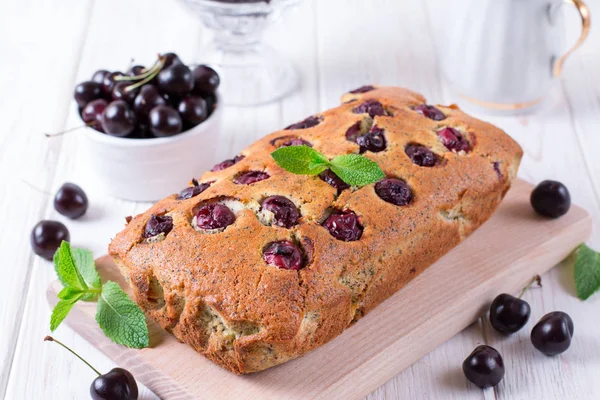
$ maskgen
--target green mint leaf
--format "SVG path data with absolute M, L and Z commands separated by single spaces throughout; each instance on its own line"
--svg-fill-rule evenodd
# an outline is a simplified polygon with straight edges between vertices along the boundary
M 78 289 L 81 291 L 85 291 L 88 287 L 76 266 L 69 242 L 63 241 L 53 257 L 54 264 L 57 275 L 63 286 Z
M 50 330 L 53 331 L 60 325 L 67 315 L 72 308 L 74 304 L 84 296 L 84 293 L 79 293 L 70 299 L 60 300 L 56 305 L 53 310 L 51 315 L 50 326 Z
M 577 256 L 574 269 L 576 289 L 576 294 L 581 300 L 585 300 L 598 290 L 600 289 L 600 253 L 596 252 L 584 244 L 582 244 L 577 251 Z
M 364 186 L 378 181 L 386 177 L 385 175 L 376 162 L 373 161 L 364 156 L 356 154 L 349 154 L 335 157 L 330 163 L 331 165 L 331 169 L 338 177 L 351 186 Z
M 103 331 L 113 342 L 134 348 L 143 348 L 149 346 L 149 335 L 144 314 L 141 310 L 115 282 L 109 281 L 103 285 L 101 293 L 98 300 L 96 316 L 96 320 Z
M 72 248 L 71 250 L 73 259 L 78 270 L 88 287 L 100 289 L 102 285 L 101 278 L 96 269 L 95 262 L 93 256 L 93 254 L 90 250 L 81 248 Z
M 82 291 L 78 289 L 75 289 L 71 287 L 65 287 L 58 293 L 57 297 L 62 300 L 70 300 L 74 298 L 80 294 L 84 295 L 87 293 L 84 291 Z
M 94 288 L 99 290 L 102 286 L 101 278 L 96 269 L 93 253 L 89 250 L 81 248 L 72 248 L 71 251 L 76 267 L 86 284 L 90 288 Z M 97 299 L 98 293 L 97 292 L 90 292 L 85 295 L 82 300 L 87 301 L 93 301 Z
M 316 175 L 327 169 L 330 161 L 323 155 L 310 147 L 302 145 L 303 146 L 292 146 L 282 147 L 274 151 L 271 155 L 277 164 L 286 170 L 295 174 L 312 175 Z

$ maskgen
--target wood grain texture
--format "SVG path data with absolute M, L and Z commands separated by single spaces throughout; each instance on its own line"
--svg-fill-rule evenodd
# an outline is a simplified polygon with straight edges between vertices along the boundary
M 574 246 L 587 238 L 591 230 L 591 219 L 583 209 L 574 206 L 566 216 L 556 220 L 548 220 L 535 215 L 529 204 L 531 185 L 518 180 L 494 216 L 468 239 L 441 259 L 413 281 L 335 339 L 318 349 L 300 358 L 268 370 L 245 376 L 237 376 L 217 366 L 174 338 L 153 322 L 149 321 L 151 348 L 141 350 L 127 349 L 111 343 L 103 334 L 94 320 L 95 304 L 78 304 L 66 320 L 69 325 L 119 364 L 126 367 L 163 399 L 197 398 L 276 399 L 360 399 L 480 317 L 497 293 L 514 292 L 567 256 Z M 106 280 L 110 279 L 129 289 L 110 257 L 103 257 L 96 261 Z M 61 285 L 53 284 L 48 292 L 49 301 L 54 304 Z
M 0 2 L 0 93 L 0 183 L 0 219 L 7 228 L 0 230 L 0 246 L 4 259 L 0 271 L 7 285 L 2 290 L 0 316 L 0 399 L 85 399 L 93 374 L 60 348 L 40 341 L 48 332 L 49 311 L 46 305 L 45 288 L 55 277 L 51 264 L 35 256 L 29 247 L 28 232 L 40 218 L 58 219 L 68 225 L 75 245 L 92 249 L 97 254 L 104 254 L 109 238 L 123 226 L 123 217 L 147 209 L 147 205 L 111 199 L 98 191 L 80 153 L 77 133 L 47 142 L 40 132 L 55 131 L 81 123 L 70 96 L 75 82 L 86 79 L 98 68 L 126 68 L 131 57 L 148 64 L 157 51 L 177 51 L 185 61 L 202 61 L 201 45 L 208 33 L 177 1 L 155 0 L 4 0 Z M 369 82 L 406 86 L 424 94 L 435 104 L 463 103 L 450 92 L 441 77 L 436 37 L 443 35 L 449 24 L 447 8 L 453 4 L 446 0 L 403 1 L 303 0 L 297 10 L 266 32 L 267 41 L 294 61 L 303 77 L 300 90 L 282 101 L 255 108 L 226 108 L 219 154 L 226 159 L 261 136 L 322 109 L 337 105 L 342 92 Z M 596 323 L 600 294 L 584 302 L 575 299 L 570 266 L 562 265 L 543 276 L 544 288 L 529 291 L 525 296 L 534 311 L 532 322 L 548 311 L 566 310 L 577 324 L 572 357 L 541 358 L 528 347 L 528 329 L 508 338 L 496 337 L 482 319 L 444 343 L 368 396 L 369 400 L 412 399 L 476 399 L 545 400 L 570 398 L 588 400 L 600 398 L 600 386 L 594 384 L 600 372 L 600 326 Z M 526 152 L 518 175 L 532 183 L 549 178 L 561 180 L 569 187 L 574 202 L 586 208 L 595 222 L 590 244 L 600 250 L 600 141 L 598 116 L 600 112 L 600 32 L 594 21 L 588 41 L 567 60 L 564 73 L 551 95 L 551 103 L 535 115 L 519 117 L 486 117 L 482 112 L 475 115 L 502 127 L 520 143 Z M 492 343 L 510 364 L 505 380 L 495 389 L 481 390 L 466 382 L 459 365 L 477 344 Z M 92 206 L 84 219 L 70 222 L 52 209 L 51 197 L 30 188 L 21 179 L 52 193 L 65 181 L 76 182 L 87 191 Z M 65 324 L 55 333 L 103 371 L 116 365 Z M 568 43 L 573 43 L 581 25 L 574 10 L 566 5 Z M 600 0 L 586 0 L 594 17 L 600 8 Z M 149 391 L 142 389 L 140 399 L 158 399 Z

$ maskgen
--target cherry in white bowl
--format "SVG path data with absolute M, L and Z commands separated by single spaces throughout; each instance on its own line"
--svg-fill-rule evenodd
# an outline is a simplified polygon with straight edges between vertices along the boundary
M 182 187 L 186 187 L 191 179 L 212 168 L 220 159 L 215 158 L 219 137 L 222 112 L 222 100 L 217 92 L 215 108 L 208 118 L 201 123 L 185 131 L 172 136 L 144 139 L 114 137 L 90 128 L 84 129 L 83 136 L 89 162 L 99 183 L 106 193 L 117 198 L 135 201 L 155 201 L 180 191 Z

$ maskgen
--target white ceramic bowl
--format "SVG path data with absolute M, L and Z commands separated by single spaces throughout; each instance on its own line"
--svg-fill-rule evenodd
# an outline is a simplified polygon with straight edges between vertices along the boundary
M 207 120 L 187 131 L 169 138 L 139 139 L 116 138 L 91 129 L 85 129 L 84 134 L 90 166 L 99 184 L 107 194 L 122 199 L 136 201 L 157 201 L 186 187 L 191 179 L 211 168 L 219 161 L 214 158 L 219 139 L 223 102 L 218 94 L 216 108 Z

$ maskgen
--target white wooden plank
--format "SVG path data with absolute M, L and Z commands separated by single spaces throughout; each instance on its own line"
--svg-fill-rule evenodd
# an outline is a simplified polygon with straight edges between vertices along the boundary
M 0 330 L 3 334 L 0 343 L 0 398 L 4 395 L 14 361 L 16 346 L 30 278 L 35 276 L 36 269 L 31 265 L 49 267 L 33 256 L 29 246 L 29 234 L 32 227 L 44 215 L 40 209 L 50 199 L 24 184 L 23 179 L 46 191 L 54 174 L 62 143 L 61 139 L 51 142 L 44 140 L 42 131 L 62 129 L 66 116 L 66 105 L 70 103 L 72 94 L 73 76 L 81 50 L 91 2 L 85 1 L 66 1 L 55 4 L 47 1 L 29 0 L 25 1 L 8 1 L 0 3 L 0 53 L 3 61 L 0 70 L 0 118 L 4 125 L 0 138 L 0 178 L 3 188 L 0 198 L 0 215 L 5 228 L 0 231 L 0 247 L 6 259 L 0 268 L 4 283 L 0 312 Z

